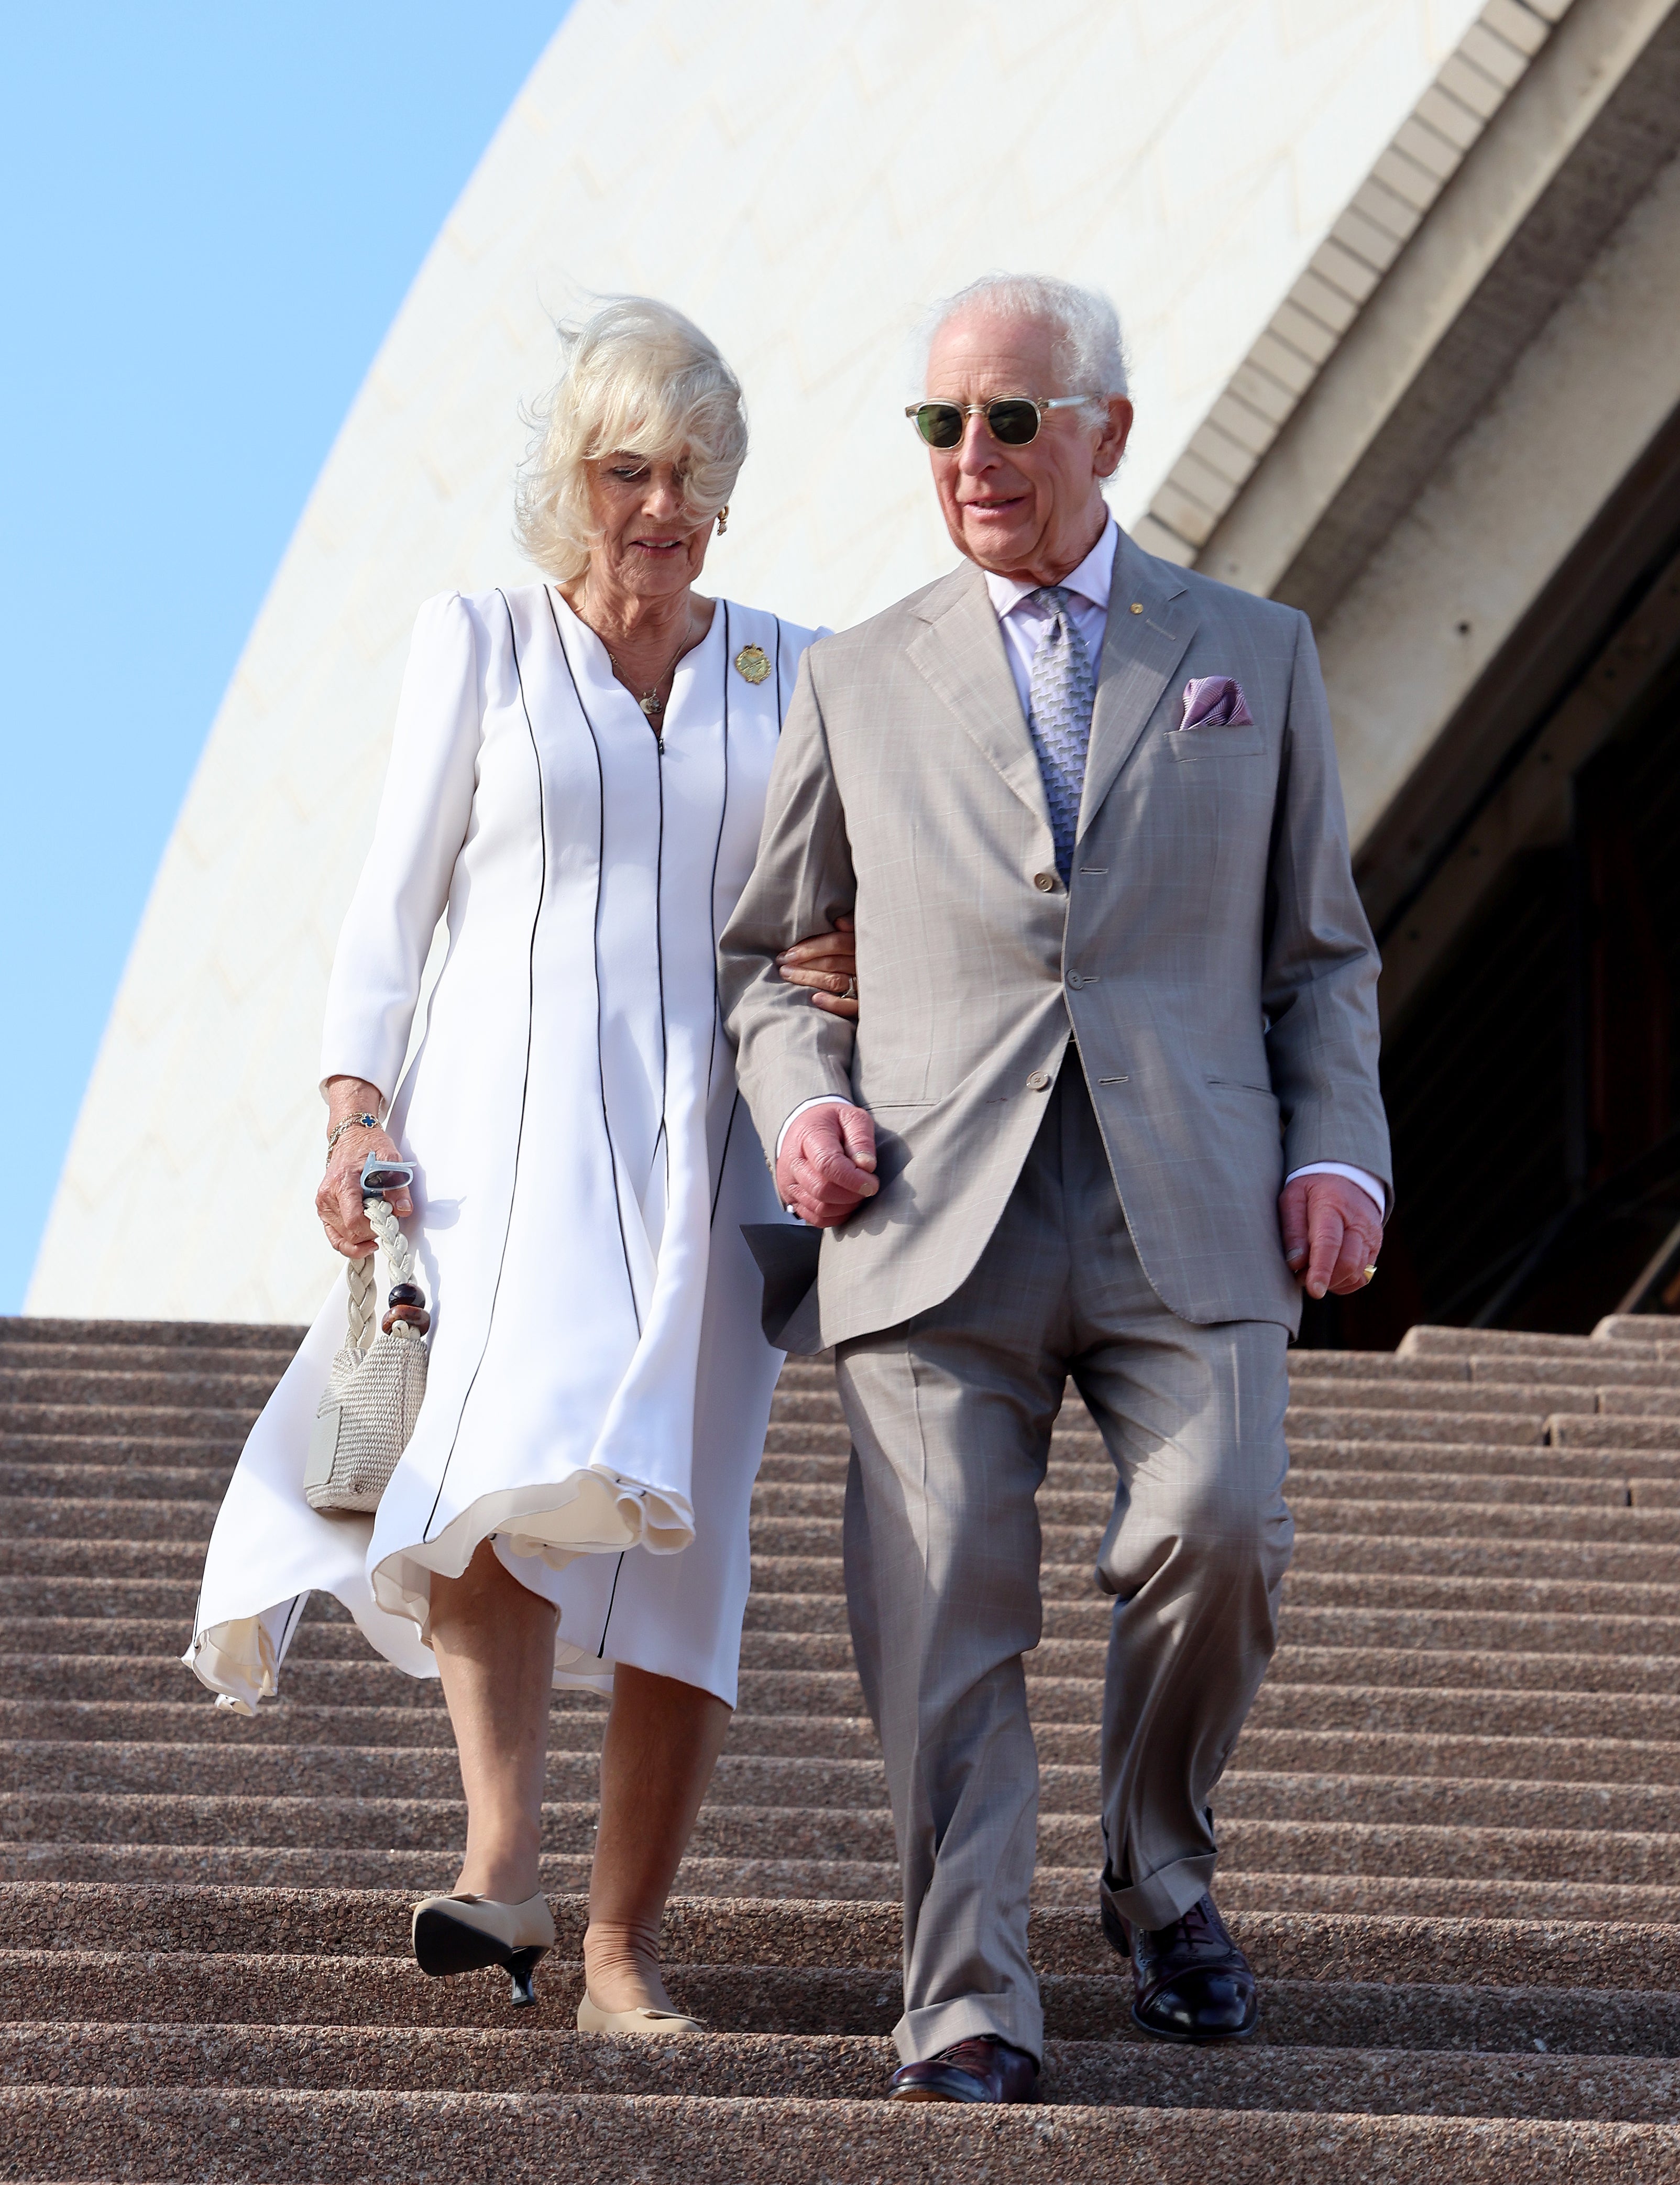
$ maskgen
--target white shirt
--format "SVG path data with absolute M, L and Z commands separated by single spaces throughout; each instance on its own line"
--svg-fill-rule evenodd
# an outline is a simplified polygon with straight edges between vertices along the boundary
M 1055 618 L 1030 601 L 1037 584 L 987 572 L 984 578 L 989 599 L 999 619 L 1006 653 L 1024 716 L 1029 712 L 1031 671 L 1035 652 Z M 1095 677 L 1098 673 L 1106 632 L 1113 570 L 1120 534 L 1112 515 L 1091 550 L 1062 584 L 1070 595 L 1069 613 L 1086 648 Z M 1287 1177 L 1322 1173 L 1338 1175 L 1355 1183 L 1371 1199 L 1381 1221 L 1386 1211 L 1382 1185 L 1369 1173 L 1352 1165 L 1331 1161 L 1307 1164 Z M 818 1104 L 851 1104 L 841 1096 L 824 1093 L 802 1102 L 786 1117 L 777 1138 L 778 1159 L 789 1127 L 797 1116 Z

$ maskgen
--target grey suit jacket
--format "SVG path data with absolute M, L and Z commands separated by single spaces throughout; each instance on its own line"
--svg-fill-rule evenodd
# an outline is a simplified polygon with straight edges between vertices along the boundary
M 774 765 L 757 865 L 720 942 L 723 999 L 747 1101 L 767 1148 L 799 1101 L 835 1092 L 870 1110 L 879 1129 L 880 1193 L 822 1241 L 818 1310 L 787 1340 L 809 1349 L 896 1324 L 948 1297 L 974 1267 L 1019 1174 L 1058 1070 L 1083 1064 L 1130 1228 L 1150 1282 L 1171 1310 L 1193 1322 L 1258 1318 L 1298 1326 L 1301 1294 L 1282 1258 L 1275 1203 L 1284 1173 L 1315 1160 L 1343 1160 L 1389 1180 L 1389 1141 L 1377 1083 L 1376 951 L 1354 886 L 1327 707 L 1309 627 L 1303 615 L 1152 558 L 1120 535 L 1069 889 L 1059 884 L 1041 774 L 980 572 L 969 564 L 807 654 Z M 775 972 L 776 951 L 846 912 L 855 914 L 862 1013 L 858 1025 L 816 1010 Z M 1240 681 L 1255 725 L 1177 730 L 1186 679 L 1222 673 Z

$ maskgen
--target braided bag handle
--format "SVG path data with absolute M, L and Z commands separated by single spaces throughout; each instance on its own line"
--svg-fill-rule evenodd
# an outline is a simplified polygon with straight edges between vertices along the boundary
M 430 1326 L 420 1287 L 410 1282 L 416 1265 L 416 1249 L 402 1233 L 387 1202 L 377 1199 L 366 1202 L 368 1217 L 400 1286 L 409 1286 L 382 1323 L 375 1295 L 375 1250 L 349 1263 L 348 1272 L 349 1321 L 346 1345 L 335 1356 L 317 1409 L 304 1467 L 303 1492 L 311 1509 L 328 1517 L 376 1511 L 414 1431 L 426 1387 L 427 1354 L 422 1338 Z M 376 1340 L 381 1325 L 390 1331 Z
M 349 1263 L 348 1276 L 349 1303 L 347 1346 L 366 1355 L 373 1340 L 377 1316 L 376 1270 L 377 1254 L 371 1253 Z M 389 1261 L 395 1282 L 412 1281 L 416 1265 L 414 1246 L 400 1228 L 388 1203 L 377 1197 L 365 1202 L 365 1211 Z

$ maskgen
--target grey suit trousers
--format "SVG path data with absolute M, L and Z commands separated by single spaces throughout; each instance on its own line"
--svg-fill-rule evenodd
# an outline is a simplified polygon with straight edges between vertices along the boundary
M 844 1524 L 848 1607 L 863 1690 L 884 1749 L 903 1882 L 905 2009 L 894 2037 L 905 2060 L 926 2059 L 962 2037 L 992 2034 L 1039 2055 L 1043 2018 L 1027 1948 L 1028 1903 L 1035 1855 L 1039 1777 L 1021 1660 L 1042 1635 L 1037 1490 L 1046 1473 L 1052 1428 L 1069 1375 L 1099 1425 L 1118 1478 L 1096 1581 L 1115 1598 L 1108 1657 L 1100 1758 L 1105 1892 L 1122 1914 L 1147 1928 L 1168 1925 L 1210 1886 L 1217 1850 L 1208 1802 L 1275 1647 L 1276 1608 L 1294 1532 L 1284 1500 L 1287 1330 L 1272 1322 L 1194 1325 L 1171 1313 L 1152 1289 L 1131 1241 L 1075 1048 L 1070 1046 L 1024 1169 L 974 1272 L 945 1302 L 898 1326 L 846 1342 L 836 1350 L 839 1386 L 853 1439 Z

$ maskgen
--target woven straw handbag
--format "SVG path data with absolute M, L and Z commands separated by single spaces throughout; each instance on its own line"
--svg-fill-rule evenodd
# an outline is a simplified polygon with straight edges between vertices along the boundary
M 414 1282 L 415 1252 L 383 1199 L 370 1199 L 365 1209 L 389 1260 L 394 1279 L 379 1334 L 373 1333 L 376 1255 L 351 1262 L 349 1272 L 349 1316 L 346 1344 L 335 1355 L 314 1423 L 304 1478 L 304 1496 L 312 1508 L 327 1516 L 375 1512 L 414 1430 L 426 1388 L 427 1355 L 424 1338 L 430 1324 L 423 1293 Z

